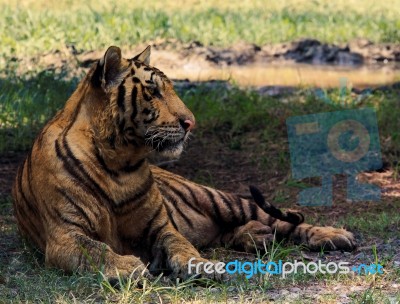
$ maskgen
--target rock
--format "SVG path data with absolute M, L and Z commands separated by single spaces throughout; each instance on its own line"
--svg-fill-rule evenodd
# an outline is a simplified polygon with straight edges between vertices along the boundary
M 290 288 L 289 291 L 292 293 L 300 293 L 302 290 L 301 289 L 297 287 L 292 287 L 294 288 Z
M 280 295 L 288 295 L 290 292 L 288 290 L 284 289 L 280 291 Z
M 317 64 L 324 64 L 347 65 L 359 65 L 363 63 L 363 59 L 361 55 L 355 52 L 351 52 L 348 46 L 343 47 L 322 43 L 314 39 L 304 39 L 292 43 L 292 46 L 282 55 L 286 59 L 294 60 L 295 62 Z
M 268 294 L 268 298 L 273 301 L 277 300 L 279 299 L 281 295 L 279 293 L 275 292 L 269 292 Z
M 237 292 L 238 290 L 236 287 L 232 286 L 231 286 L 227 288 L 227 291 L 230 292 Z

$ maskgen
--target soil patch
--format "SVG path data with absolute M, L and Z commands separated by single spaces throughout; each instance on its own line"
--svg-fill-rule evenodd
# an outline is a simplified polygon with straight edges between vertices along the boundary
M 16 175 L 17 169 L 20 164 L 23 160 L 26 154 L 26 153 L 22 152 L 17 153 L 7 153 L 3 155 L 0 155 L 0 201 L 10 196 L 13 182 Z

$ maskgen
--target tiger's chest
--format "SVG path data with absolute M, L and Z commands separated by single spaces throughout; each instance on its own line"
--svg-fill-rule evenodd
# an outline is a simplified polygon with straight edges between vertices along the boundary
M 118 212 L 113 211 L 116 225 L 115 229 L 117 232 L 118 238 L 121 242 L 124 249 L 126 251 L 130 254 L 133 249 L 137 247 L 146 247 L 146 237 L 149 226 L 154 217 L 154 213 L 162 203 L 161 199 L 157 194 L 157 189 L 151 187 L 149 191 L 143 194 L 139 193 L 135 194 L 142 197 L 140 200 L 133 200 L 126 204 L 122 209 L 118 209 Z

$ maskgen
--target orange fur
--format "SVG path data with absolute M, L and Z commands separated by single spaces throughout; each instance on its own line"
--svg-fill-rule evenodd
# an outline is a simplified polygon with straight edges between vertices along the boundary
M 35 141 L 23 165 L 19 168 L 13 190 L 15 214 L 21 234 L 32 242 L 45 253 L 46 264 L 69 271 L 94 271 L 102 266 L 107 277 L 115 277 L 117 268 L 121 275 L 126 276 L 132 272 L 148 274 L 145 264 L 151 262 L 151 269 L 156 271 L 165 267 L 170 268 L 175 276 L 187 277 L 187 263 L 190 258 L 196 257 L 198 262 L 204 261 L 196 248 L 225 245 L 251 251 L 253 244 L 262 249 L 264 242 L 272 240 L 274 233 L 283 238 L 292 238 L 315 249 L 325 246 L 329 248 L 351 250 L 355 245 L 353 235 L 345 230 L 328 227 L 315 227 L 301 222 L 303 218 L 293 213 L 283 213 L 276 218 L 268 214 L 268 206 L 261 206 L 252 201 L 196 184 L 164 170 L 148 164 L 147 157 L 154 152 L 177 158 L 195 120 L 193 115 L 175 93 L 171 81 L 159 70 L 149 65 L 150 48 L 132 59 L 122 59 L 120 49 L 112 46 L 100 61 L 96 62 L 61 111 L 46 125 Z M 302 218 L 294 223 L 288 219 Z

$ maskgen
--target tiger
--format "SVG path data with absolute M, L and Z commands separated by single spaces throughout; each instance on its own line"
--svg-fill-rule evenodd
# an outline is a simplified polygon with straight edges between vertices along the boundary
M 207 263 L 198 251 L 206 248 L 225 247 L 245 251 L 260 249 L 280 238 L 315 249 L 352 251 L 357 245 L 353 233 L 341 228 L 315 226 L 305 223 L 303 215 L 295 211 L 282 211 L 267 202 L 256 187 L 250 187 L 253 200 L 196 183 L 158 167 L 149 161 L 152 154 L 176 159 L 180 156 L 189 135 L 195 126 L 195 117 L 175 92 L 173 83 L 162 71 L 150 65 L 150 46 L 133 58 L 123 58 L 120 47 L 111 46 L 100 59 L 95 62 L 62 108 L 40 131 L 24 161 L 18 169 L 12 191 L 14 212 L 20 234 L 43 253 L 45 266 L 61 269 L 67 273 L 102 272 L 106 278 L 126 277 L 151 278 L 162 270 L 175 278 L 189 279 L 188 263 Z M 208 276 L 203 270 L 200 275 Z

